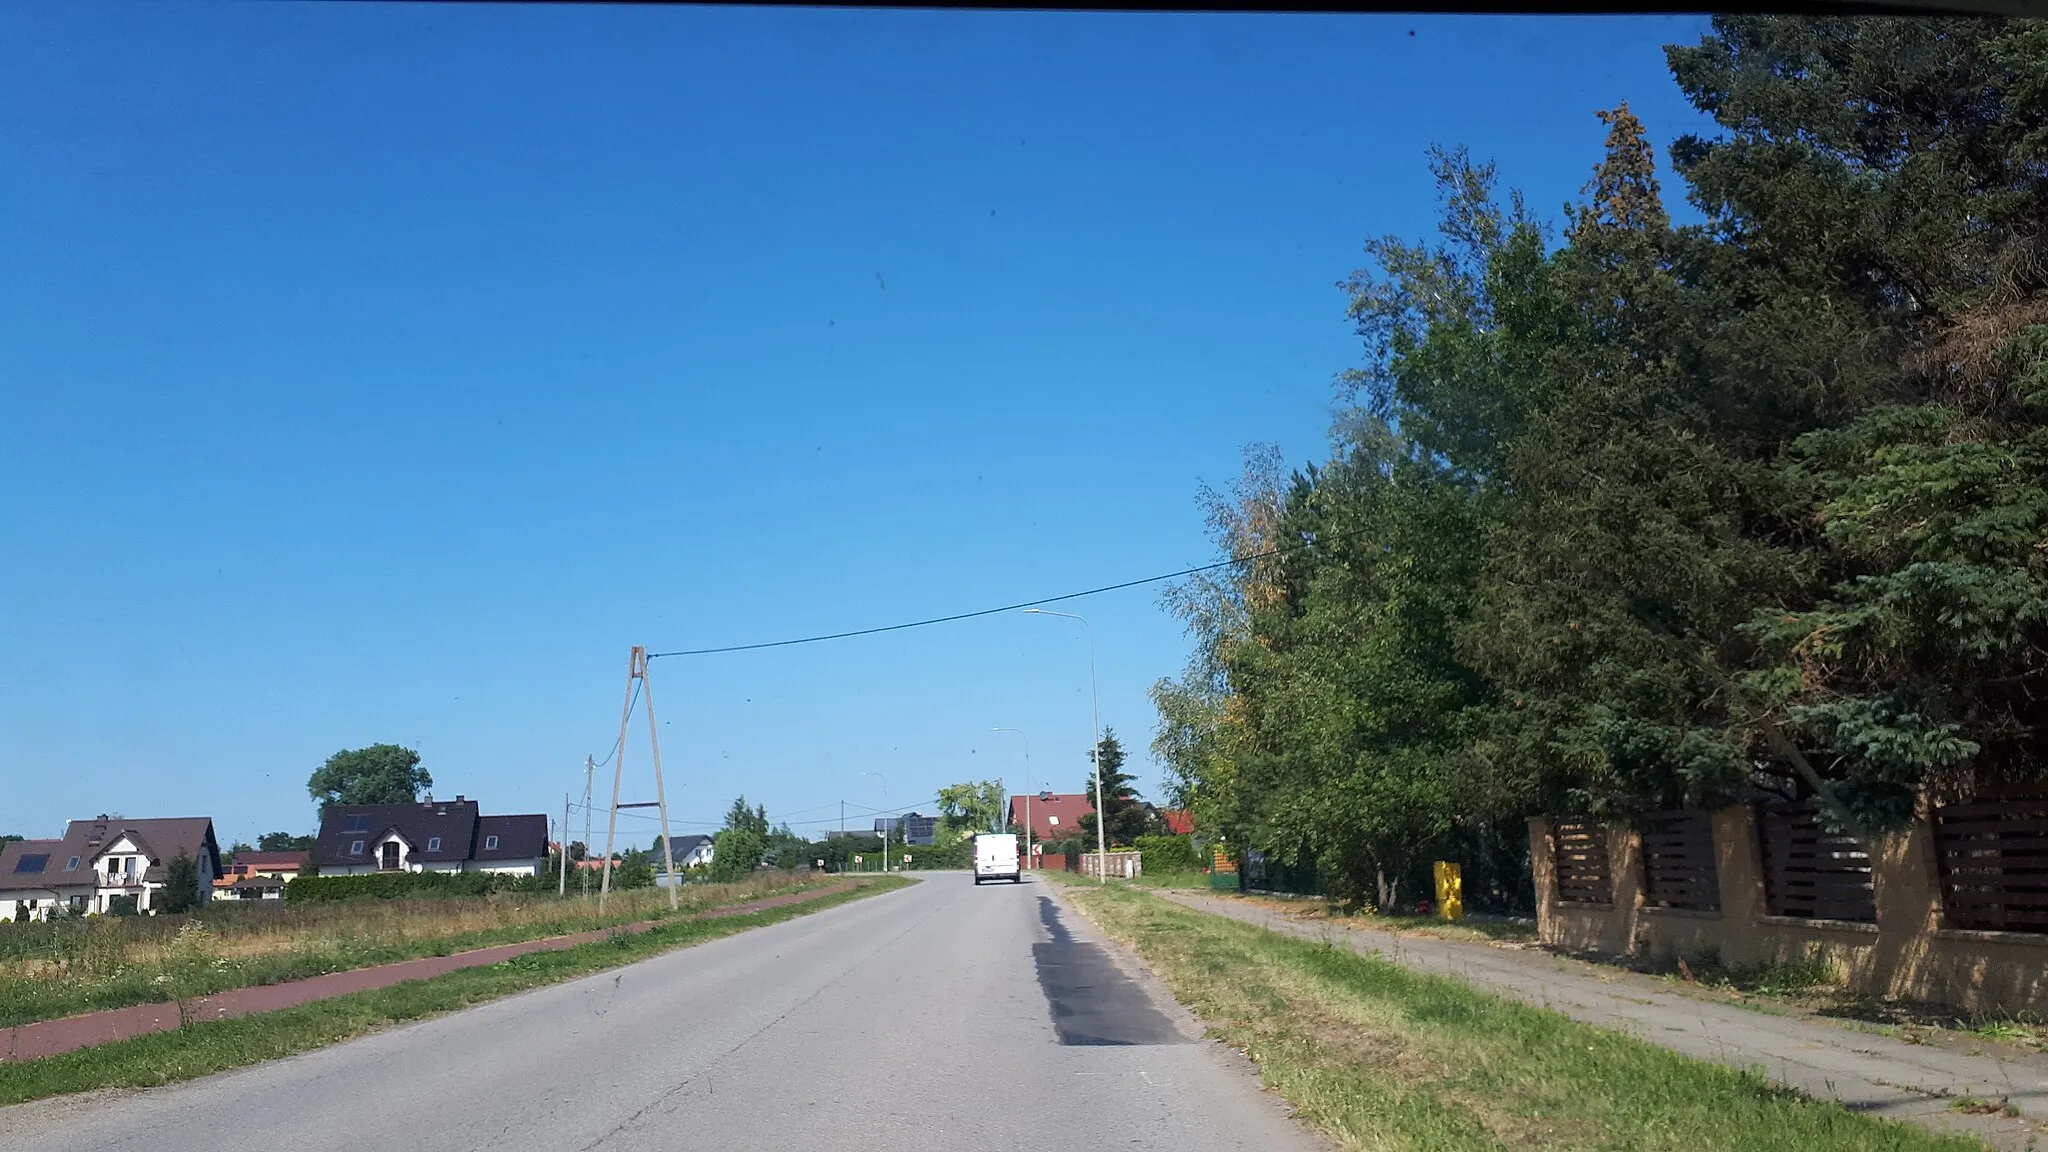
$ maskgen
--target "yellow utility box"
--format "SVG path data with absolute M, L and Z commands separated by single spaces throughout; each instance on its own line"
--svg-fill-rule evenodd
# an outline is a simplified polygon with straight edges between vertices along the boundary
M 1461 921 L 1464 914 L 1462 898 L 1462 881 L 1461 866 L 1456 863 L 1440 861 L 1434 863 L 1436 905 L 1442 918 L 1448 921 Z

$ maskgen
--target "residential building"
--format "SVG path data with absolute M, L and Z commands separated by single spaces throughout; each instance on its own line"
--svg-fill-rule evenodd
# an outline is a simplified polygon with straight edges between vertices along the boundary
M 929 845 L 934 844 L 939 821 L 937 817 L 924 815 L 916 812 L 910 812 L 903 816 L 899 830 L 904 843 L 913 846 Z
M 232 861 L 224 865 L 221 876 L 214 881 L 216 897 L 227 895 L 228 890 L 245 878 L 266 878 L 276 880 L 279 893 L 283 884 L 295 878 L 305 869 L 309 853 L 295 851 L 245 851 L 234 854 Z M 269 892 L 269 886 L 258 885 L 248 890 Z
M 1041 792 L 1030 796 L 1012 796 L 1009 801 L 1010 826 L 1021 830 L 1026 827 L 1028 810 L 1029 829 L 1039 842 L 1053 842 L 1081 836 L 1081 817 L 1093 814 L 1094 808 L 1086 794 L 1067 794 Z
M 211 898 L 215 878 L 219 875 L 219 852 L 210 817 L 131 819 L 103 815 L 94 820 L 72 820 L 61 839 L 13 842 L 0 852 L 0 918 L 47 919 L 57 908 L 72 914 L 106 913 L 117 899 L 133 897 L 137 912 L 155 911 L 168 880 L 168 865 L 181 854 L 193 860 L 196 876 L 194 897 L 202 904 Z
M 334 805 L 324 810 L 313 856 L 321 875 L 363 874 L 384 871 L 484 871 L 534 876 L 546 866 L 549 842 L 546 816 L 538 814 L 487 816 L 480 814 L 478 803 L 458 795 L 453 801 L 426 800 L 412 804 Z
M 269 875 L 245 875 L 236 877 L 222 878 L 226 882 L 216 881 L 214 900 L 253 901 L 282 900 L 287 880 Z
M 1160 813 L 1168 833 L 1174 835 L 1191 835 L 1195 829 L 1194 815 L 1191 811 L 1184 809 L 1166 809 Z
M 679 871 L 698 866 L 709 866 L 714 854 L 714 840 L 712 836 L 699 834 L 673 836 L 670 840 L 674 867 Z M 663 868 L 660 838 L 657 836 L 652 853 L 652 861 L 657 872 Z

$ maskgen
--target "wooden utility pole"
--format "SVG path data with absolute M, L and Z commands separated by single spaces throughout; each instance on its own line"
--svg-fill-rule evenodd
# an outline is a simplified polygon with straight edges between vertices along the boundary
M 612 800 L 608 822 L 607 842 L 599 900 L 599 910 L 601 915 L 608 895 L 616 838 L 616 823 L 619 808 L 659 807 L 661 834 L 671 910 L 678 907 L 669 824 L 658 744 L 658 737 L 644 646 L 633 646 L 630 651 L 625 700 L 618 744 L 614 752 L 615 768 Z M 621 804 L 619 798 L 623 775 L 624 751 L 636 687 L 646 697 L 652 759 L 657 795 L 656 801 Z

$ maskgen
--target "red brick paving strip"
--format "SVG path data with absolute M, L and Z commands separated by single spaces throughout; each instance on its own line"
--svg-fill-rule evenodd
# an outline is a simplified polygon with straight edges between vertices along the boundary
M 603 940 L 616 933 L 641 933 L 668 921 L 651 920 L 563 936 L 550 937 L 321 975 L 293 981 L 240 988 L 183 1001 L 145 1004 L 0 1029 L 0 1063 L 41 1059 L 73 1050 L 178 1028 L 181 1024 L 220 1020 L 281 1009 L 503 961 L 532 952 L 561 950 Z M 680 919 L 697 920 L 731 917 L 813 900 L 858 886 L 854 881 L 843 881 L 824 888 L 769 897 L 747 903 L 695 913 Z

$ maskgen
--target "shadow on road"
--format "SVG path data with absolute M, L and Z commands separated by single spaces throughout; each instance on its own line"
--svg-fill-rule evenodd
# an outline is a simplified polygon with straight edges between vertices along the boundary
M 1060 909 L 1052 898 L 1042 895 L 1038 898 L 1040 918 L 1053 939 L 1032 945 L 1037 978 L 1048 1001 L 1060 1043 L 1072 1046 L 1117 1046 L 1178 1044 L 1188 1042 L 1135 984 L 1121 972 L 1100 946 L 1075 940 L 1062 921 Z

